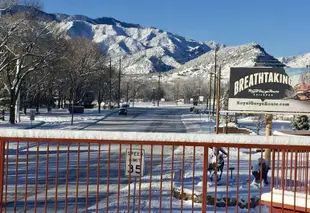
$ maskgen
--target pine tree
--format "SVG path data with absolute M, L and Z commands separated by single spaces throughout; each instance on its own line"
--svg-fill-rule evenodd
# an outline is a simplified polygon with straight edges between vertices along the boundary
M 294 121 L 292 125 L 294 130 L 309 130 L 309 120 L 307 116 L 305 115 L 300 115 L 302 116 L 298 116 L 296 120 Z

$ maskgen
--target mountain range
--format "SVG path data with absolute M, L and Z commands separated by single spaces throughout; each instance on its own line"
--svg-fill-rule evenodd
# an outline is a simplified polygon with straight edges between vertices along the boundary
M 214 54 L 216 48 L 218 63 L 222 68 L 222 73 L 226 79 L 229 75 L 229 68 L 233 66 L 241 66 L 245 67 L 262 66 L 281 67 L 285 66 L 294 67 L 304 67 L 310 64 L 310 53 L 300 56 L 296 56 L 285 58 L 284 57 L 276 59 L 265 51 L 259 44 L 253 43 L 231 47 L 211 41 L 206 42 L 193 40 L 176 34 L 158 29 L 154 27 L 144 27 L 137 24 L 126 23 L 112 18 L 105 17 L 93 19 L 86 16 L 80 15 L 53 14 L 38 10 L 35 13 L 37 17 L 42 19 L 56 22 L 60 29 L 64 31 L 67 35 L 72 37 L 77 36 L 84 37 L 98 43 L 103 54 L 107 55 L 112 58 L 112 64 L 118 64 L 120 58 L 122 61 L 122 70 L 124 74 L 147 74 L 157 72 L 167 72 L 165 76 L 170 79 L 180 78 L 188 76 L 206 76 L 208 72 L 214 70 Z M 20 5 L 11 9 L 9 12 L 14 12 L 26 10 L 28 8 Z

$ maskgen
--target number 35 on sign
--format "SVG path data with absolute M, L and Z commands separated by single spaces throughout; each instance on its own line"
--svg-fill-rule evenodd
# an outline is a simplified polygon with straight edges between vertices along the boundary
M 145 150 L 137 149 L 126 149 L 126 166 L 125 175 L 128 176 L 130 175 L 132 177 L 139 177 L 144 175 L 144 162 Z

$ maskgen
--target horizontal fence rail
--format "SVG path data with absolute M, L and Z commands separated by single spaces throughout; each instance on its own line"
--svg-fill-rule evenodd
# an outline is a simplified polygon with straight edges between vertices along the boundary
M 123 212 L 232 212 L 283 212 L 289 209 L 296 212 L 308 212 L 309 155 L 310 146 L 302 146 L 246 144 L 196 142 L 185 142 L 157 141 L 105 140 L 98 140 L 39 138 L 0 138 L 0 152 L 1 160 L 0 164 L 1 200 L 0 212 Z M 264 165 L 260 163 L 256 180 L 253 174 L 256 163 L 263 157 L 265 148 L 271 149 L 271 163 L 269 164 L 268 179 L 264 178 Z M 227 152 L 221 156 L 221 149 Z

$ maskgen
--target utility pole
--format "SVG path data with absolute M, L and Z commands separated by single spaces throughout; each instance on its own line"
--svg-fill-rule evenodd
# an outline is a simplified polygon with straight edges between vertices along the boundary
M 110 57 L 109 72 L 109 109 L 111 109 L 112 95 L 112 70 L 111 59 Z
M 209 88 L 209 96 L 210 100 L 209 107 L 209 114 L 210 116 L 211 112 L 212 107 L 211 109 L 212 105 L 212 73 L 209 73 L 210 77 L 210 80 L 209 85 L 210 83 Z
M 159 106 L 160 96 L 160 86 L 161 72 L 159 72 L 158 79 L 158 84 L 157 97 L 157 106 Z
M 127 89 L 126 100 L 127 104 L 129 104 L 128 100 L 129 102 L 129 83 L 127 80 Z
M 212 112 L 214 116 L 215 110 L 215 106 L 216 90 L 216 86 L 217 70 L 217 49 L 215 49 L 215 53 L 214 64 L 215 62 L 214 67 L 214 89 L 213 93 L 214 91 L 213 102 L 213 108 Z
M 219 132 L 219 124 L 220 108 L 220 91 L 221 75 L 221 65 L 219 68 L 219 72 L 217 76 L 217 102 L 216 106 L 217 104 L 216 109 L 216 134 L 220 133 Z
M 119 74 L 118 89 L 118 108 L 120 108 L 121 94 L 121 58 L 119 61 Z

